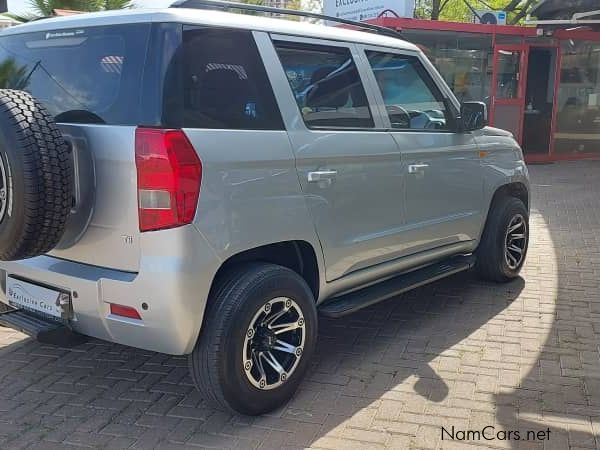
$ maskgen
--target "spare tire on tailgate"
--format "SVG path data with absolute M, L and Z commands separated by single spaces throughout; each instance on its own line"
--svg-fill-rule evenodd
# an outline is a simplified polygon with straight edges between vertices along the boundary
M 41 255 L 53 249 L 59 242 L 65 230 L 67 219 L 70 213 L 73 192 L 71 161 L 68 147 L 52 117 L 46 109 L 28 93 L 16 90 L 0 89 L 0 260 L 17 260 Z

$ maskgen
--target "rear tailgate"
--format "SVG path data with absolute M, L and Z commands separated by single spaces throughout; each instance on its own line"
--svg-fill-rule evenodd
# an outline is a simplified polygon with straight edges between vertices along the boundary
M 50 254 L 60 258 L 113 269 L 136 272 L 139 268 L 140 252 L 140 238 L 138 214 L 136 169 L 135 162 L 135 127 L 84 125 L 66 125 L 60 124 L 60 128 L 73 150 L 75 182 L 75 192 L 71 214 L 64 237 L 55 250 Z
M 147 51 L 153 27 L 148 23 L 53 29 L 50 21 L 45 31 L 16 34 L 12 31 L 0 37 L 0 73 L 0 83 L 5 87 L 26 90 L 43 103 L 54 117 L 72 150 L 75 187 L 72 209 L 64 238 L 51 255 L 64 259 L 123 271 L 138 272 L 140 263 L 140 236 L 137 206 L 137 182 L 135 160 L 135 127 L 145 122 L 144 114 L 152 114 L 142 104 L 143 81 L 147 62 Z

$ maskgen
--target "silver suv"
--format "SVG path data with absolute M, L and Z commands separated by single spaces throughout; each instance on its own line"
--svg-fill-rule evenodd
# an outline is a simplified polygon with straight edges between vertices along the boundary
M 264 17 L 172 7 L 164 10 L 129 10 L 38 21 L 4 31 L 0 36 L 0 85 L 0 123 L 0 323 L 25 332 L 45 343 L 76 345 L 88 336 L 159 352 L 188 356 L 192 377 L 207 401 L 246 414 L 260 414 L 278 407 L 292 396 L 308 367 L 317 342 L 318 315 L 341 317 L 416 287 L 474 267 L 483 279 L 504 283 L 518 276 L 528 249 L 529 178 L 521 150 L 509 132 L 486 127 L 486 108 L 481 102 L 460 105 L 434 67 L 416 46 L 389 36 Z

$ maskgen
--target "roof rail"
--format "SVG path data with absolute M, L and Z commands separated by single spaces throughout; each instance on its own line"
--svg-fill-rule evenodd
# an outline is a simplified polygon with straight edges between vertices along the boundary
M 401 34 L 398 32 L 389 28 L 377 25 L 366 23 L 315 13 L 284 8 L 279 8 L 221 0 L 177 0 L 169 7 L 176 8 L 209 9 L 231 10 L 231 9 L 287 15 L 303 17 L 329 21 L 352 26 L 380 34 L 396 38 L 401 38 Z

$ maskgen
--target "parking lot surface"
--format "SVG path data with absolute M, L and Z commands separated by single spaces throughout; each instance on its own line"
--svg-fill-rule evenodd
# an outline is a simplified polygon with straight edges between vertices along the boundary
M 600 448 L 600 161 L 532 166 L 532 236 L 528 260 L 521 279 L 505 286 L 479 282 L 470 274 L 463 274 L 431 285 L 340 320 L 321 321 L 318 354 L 306 380 L 290 404 L 268 416 L 256 418 L 229 415 L 207 407 L 188 377 L 186 357 L 172 357 L 95 340 L 71 351 L 38 344 L 19 333 L 0 327 L 0 448 L 198 448 L 394 448 L 498 448 L 565 449 Z

